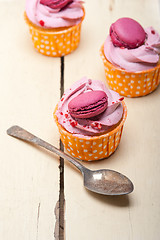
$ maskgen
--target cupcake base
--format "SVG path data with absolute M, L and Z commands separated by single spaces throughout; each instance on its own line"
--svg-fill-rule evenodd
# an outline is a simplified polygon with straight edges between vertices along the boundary
M 87 161 L 93 161 L 103 159 L 108 157 L 115 151 L 119 144 L 121 139 L 123 128 L 123 126 L 127 116 L 127 110 L 126 106 L 124 102 L 122 102 L 124 111 L 122 119 L 119 125 L 111 131 L 107 133 L 98 136 L 90 137 L 78 137 L 74 136 L 63 128 L 58 122 L 57 116 L 55 114 L 57 108 L 55 109 L 54 116 L 57 125 L 59 130 L 61 140 L 64 146 L 68 153 L 74 157 Z
M 85 16 L 85 12 L 83 8 L 84 14 L 84 15 L 80 23 L 74 26 L 70 27 L 53 29 L 45 29 L 37 26 L 32 23 L 28 18 L 25 11 L 24 16 L 26 22 L 29 27 L 29 31 L 31 35 L 32 41 L 35 49 L 40 53 L 47 56 L 55 57 L 59 57 L 70 54 L 72 52 L 78 47 L 80 41 L 81 27 L 82 22 Z
M 160 82 L 160 64 L 159 64 L 155 67 L 152 69 L 144 71 L 138 72 L 128 72 L 122 69 L 117 68 L 106 59 L 103 49 L 104 49 L 104 45 L 103 45 L 100 50 L 100 54 L 102 58 L 104 66 L 106 79 L 108 86 L 113 90 L 119 93 L 120 95 L 128 97 L 137 97 L 144 96 L 154 91 L 158 86 Z

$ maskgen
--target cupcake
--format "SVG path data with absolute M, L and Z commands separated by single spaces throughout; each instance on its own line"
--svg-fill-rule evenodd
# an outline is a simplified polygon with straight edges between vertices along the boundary
M 117 91 L 120 95 L 130 97 L 137 97 L 146 95 L 150 93 L 156 89 L 160 81 L 160 64 L 159 60 L 160 48 L 160 36 L 156 30 L 152 26 L 145 29 L 136 21 L 130 18 L 121 18 L 111 25 L 110 29 L 110 33 L 106 39 L 100 50 L 100 54 L 103 60 L 105 71 L 106 78 L 107 82 L 111 89 Z
M 80 41 L 81 25 L 85 15 L 85 12 L 82 4 L 83 2 L 79 0 L 26 0 L 26 7 L 24 15 L 27 24 L 28 24 L 34 47 L 38 52 L 44 55 L 55 57 L 60 57 L 68 54 L 75 50 L 78 46 Z
M 119 94 L 112 90 L 109 90 L 102 81 L 88 79 L 85 77 L 73 84 L 73 86 L 66 91 L 57 105 L 54 113 L 54 117 L 60 133 L 60 137 L 63 144 L 66 150 L 73 156 L 82 160 L 90 161 L 91 160 L 97 160 L 105 158 L 110 156 L 116 149 L 119 145 L 122 133 L 123 127 L 127 114 L 127 110 L 122 96 L 121 98 Z

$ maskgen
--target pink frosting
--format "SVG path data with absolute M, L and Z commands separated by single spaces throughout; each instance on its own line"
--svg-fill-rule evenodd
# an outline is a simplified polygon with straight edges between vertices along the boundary
M 91 136 L 108 131 L 121 120 L 123 113 L 123 107 L 121 102 L 123 99 L 119 94 L 114 91 L 107 89 L 107 88 L 103 82 L 96 80 L 92 80 L 85 77 L 80 80 L 73 84 L 73 85 L 70 89 L 66 90 L 59 103 L 58 104 L 58 108 L 56 112 L 56 116 L 58 117 L 58 121 L 66 130 L 74 135 L 79 136 Z M 108 98 L 108 106 L 106 110 L 102 113 L 96 117 L 93 118 L 83 119 L 74 118 L 69 114 L 68 105 L 71 100 L 77 96 L 88 91 L 92 91 L 94 90 L 98 90 L 103 91 L 107 94 Z
M 36 25 L 41 27 L 48 28 L 52 28 L 67 27 L 71 26 L 76 25 L 80 22 L 84 14 L 82 5 L 83 1 L 78 0 L 74 0 L 70 3 L 68 3 L 66 7 L 62 8 L 54 9 L 46 5 L 42 4 L 40 0 L 26 0 L 26 13 L 30 21 Z
M 156 66 L 159 60 L 160 48 L 160 35 L 155 31 L 153 27 L 148 27 L 150 28 L 145 29 L 147 36 L 145 43 L 137 48 L 133 49 L 122 48 L 116 47 L 114 46 L 110 37 L 111 36 L 108 36 L 104 44 L 104 53 L 106 57 L 112 64 L 129 72 L 137 72 L 145 70 L 150 69 Z

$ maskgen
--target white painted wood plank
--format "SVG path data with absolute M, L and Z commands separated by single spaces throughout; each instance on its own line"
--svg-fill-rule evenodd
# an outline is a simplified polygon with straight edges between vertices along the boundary
M 59 145 L 59 137 L 57 129 L 53 119 L 53 111 L 55 106 L 59 99 L 60 93 L 60 59 L 46 57 L 41 55 L 34 50 L 29 34 L 29 30 L 23 18 L 24 6 L 24 1 L 18 0 L 12 1 L 0 1 L 0 27 L 1 25 L 0 52 L 1 85 L 0 104 L 1 113 L 0 122 L 0 139 L 1 143 L 0 160 L 0 239 L 6 240 L 13 239 L 19 240 L 37 239 L 42 240 L 47 239 L 49 240 L 54 239 L 54 231 L 55 221 L 54 208 L 59 197 L 59 162 L 58 157 L 46 151 L 10 137 L 6 133 L 7 128 L 15 124 L 19 125 L 38 136 L 58 147 Z
M 53 239 L 54 223 L 55 225 L 54 207 L 58 198 L 58 158 L 50 154 L 7 136 L 5 132 L 7 128 L 16 123 L 55 145 L 58 146 L 58 132 L 52 117 L 53 109 L 59 98 L 59 59 L 49 58 L 40 55 L 34 51 L 30 40 L 27 27 L 24 23 L 23 17 L 24 3 L 20 0 L 4 1 L 0 0 L 1 48 L 0 52 L 1 72 L 1 89 L 0 102 L 1 116 L 0 120 L 1 128 L 0 185 L 1 192 L 0 205 L 0 238 L 5 240 L 14 239 Z M 121 238 L 126 239 L 159 239 L 159 190 L 159 150 L 158 146 L 159 136 L 159 114 L 157 110 L 159 106 L 159 88 L 149 96 L 138 99 L 125 99 L 129 110 L 128 116 L 121 144 L 116 153 L 106 161 L 84 164 L 92 169 L 99 168 L 111 168 L 119 171 L 129 176 L 135 184 L 135 192 L 128 197 L 116 198 L 98 196 L 88 192 L 83 188 L 81 175 L 67 164 L 65 168 L 66 224 L 66 239 L 117 239 Z M 158 1 L 87 1 L 86 5 L 86 18 L 83 25 L 81 43 L 78 49 L 70 55 L 65 57 L 65 88 L 69 87 L 73 82 L 86 75 L 92 78 L 105 80 L 103 67 L 98 51 L 107 34 L 110 24 L 120 16 L 129 16 L 135 18 L 145 26 L 152 25 L 159 29 L 159 15 Z M 149 182 L 145 179 L 151 175 Z
M 120 145 L 116 152 L 105 161 L 101 161 L 93 163 L 84 163 L 84 165 L 92 169 L 105 168 L 113 169 L 121 172 L 129 177 L 133 182 L 135 186 L 134 192 L 128 196 L 120 197 L 106 197 L 93 194 L 84 189 L 81 174 L 67 163 L 65 166 L 65 176 L 66 220 L 66 239 L 75 240 L 87 240 L 108 239 L 112 240 L 121 239 L 126 240 L 131 239 L 142 240 L 159 239 L 160 231 L 159 223 L 160 221 L 160 205 L 159 201 L 160 195 L 159 186 L 160 178 L 159 174 L 160 168 L 159 159 L 160 151 L 159 147 L 160 137 L 160 127 L 159 122 L 160 114 L 159 110 L 160 104 L 160 86 L 155 92 L 145 97 L 134 99 L 124 98 L 128 108 L 128 115 Z M 124 0 L 110 1 L 101 0 L 101 1 L 91 0 L 93 1 L 86 1 L 86 17 L 83 24 L 81 42 L 79 48 L 71 55 L 65 57 L 65 89 L 83 76 L 87 76 L 94 79 L 98 79 L 105 81 L 103 65 L 99 55 L 99 48 L 107 36 L 110 24 L 120 17 L 131 17 L 139 21 L 144 27 L 153 26 L 160 32 L 159 24 L 160 22 L 158 1 L 143 0 L 131 1 Z

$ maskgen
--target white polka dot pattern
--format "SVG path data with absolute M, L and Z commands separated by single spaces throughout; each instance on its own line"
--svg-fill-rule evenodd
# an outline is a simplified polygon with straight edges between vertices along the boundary
M 110 156 L 116 149 L 120 142 L 124 123 L 127 115 L 127 110 L 125 105 L 123 101 L 124 113 L 124 115 L 122 120 L 118 127 L 106 134 L 95 137 L 82 138 L 73 136 L 63 129 L 59 123 L 58 125 L 57 117 L 54 115 L 60 133 L 60 137 L 64 146 L 69 153 L 70 154 L 75 157 L 79 158 L 79 159 L 88 161 L 102 159 Z
M 82 22 L 83 20 L 78 24 L 74 26 L 60 30 L 44 30 L 37 27 L 30 23 L 25 14 L 25 19 L 28 25 L 29 25 L 29 29 L 32 39 L 33 45 L 34 43 L 34 48 L 40 53 L 47 56 L 56 57 L 60 57 L 68 54 L 75 50 L 78 46 L 80 41 L 81 27 Z
M 145 71 L 137 73 L 125 72 L 127 71 L 116 68 L 109 62 L 107 60 L 104 55 L 103 50 L 103 45 L 100 50 L 100 54 L 102 58 L 104 64 L 105 74 L 107 82 L 107 83 L 111 88 L 112 89 L 120 94 L 120 95 L 130 97 L 138 97 L 146 95 L 150 93 L 156 89 L 160 82 L 160 65 L 152 69 Z
M 94 140 L 89 140 L 91 141 L 85 140 L 84 139 L 84 144 L 82 147 L 80 140 L 77 138 L 71 139 L 73 148 L 71 145 L 68 141 L 67 138 L 64 138 L 64 134 L 68 135 L 66 131 L 61 131 L 61 139 L 67 151 L 72 155 L 83 160 L 92 161 L 90 160 L 102 159 L 110 156 L 116 149 L 120 141 L 123 127 L 122 125 L 119 130 L 109 137 L 105 137 L 105 141 L 104 142 L 102 137 L 100 138 L 97 137 L 96 141 Z

